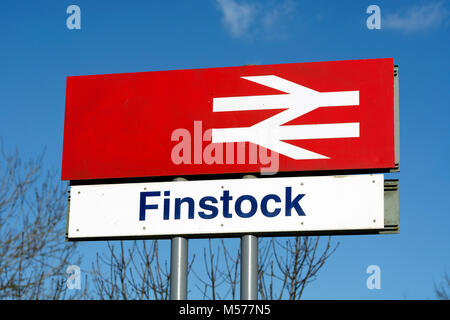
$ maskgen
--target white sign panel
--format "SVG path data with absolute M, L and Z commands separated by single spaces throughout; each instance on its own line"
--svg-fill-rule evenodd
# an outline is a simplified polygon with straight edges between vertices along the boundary
M 306 177 L 240 179 L 134 183 L 71 186 L 70 210 L 68 224 L 68 239 L 99 238 L 147 237 L 162 237 L 181 235 L 198 237 L 216 235 L 251 233 L 290 233 L 334 231 L 371 230 L 384 229 L 384 179 L 382 174 L 365 175 Z

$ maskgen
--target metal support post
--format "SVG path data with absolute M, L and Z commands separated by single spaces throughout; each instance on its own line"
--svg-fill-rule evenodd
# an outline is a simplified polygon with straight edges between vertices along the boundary
M 258 284 L 258 238 L 253 235 L 245 235 L 241 237 L 241 271 L 240 278 L 241 276 L 240 287 L 240 300 L 257 300 L 258 296 L 257 286 Z M 256 176 L 251 175 L 247 175 L 242 178 L 247 179 L 252 178 L 256 178 Z
M 171 239 L 171 256 L 170 279 L 170 300 L 187 300 L 187 282 L 188 248 L 188 239 L 181 237 L 175 237 Z
M 181 237 L 173 237 L 171 240 L 171 254 L 170 277 L 170 300 L 187 300 L 187 278 L 188 256 L 188 239 Z M 174 179 L 174 181 L 187 181 L 183 178 L 179 177 Z
M 258 238 L 252 235 L 245 235 L 241 237 L 241 275 L 240 292 L 240 296 L 241 300 L 256 300 L 258 297 L 257 287 L 258 281 Z

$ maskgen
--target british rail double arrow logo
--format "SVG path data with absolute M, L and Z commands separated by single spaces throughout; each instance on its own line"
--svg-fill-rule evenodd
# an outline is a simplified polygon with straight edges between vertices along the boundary
M 281 109 L 285 110 L 250 127 L 212 129 L 212 143 L 239 142 L 251 142 L 296 160 L 319 159 L 329 159 L 326 155 L 319 154 L 288 143 L 282 140 L 300 140 L 342 138 L 356 138 L 360 136 L 360 122 L 298 125 L 282 125 L 321 107 L 350 106 L 359 106 L 359 91 L 320 92 L 295 83 L 274 75 L 265 75 L 263 76 L 247 76 L 242 78 L 286 93 L 284 94 L 213 98 L 213 112 L 252 110 Z

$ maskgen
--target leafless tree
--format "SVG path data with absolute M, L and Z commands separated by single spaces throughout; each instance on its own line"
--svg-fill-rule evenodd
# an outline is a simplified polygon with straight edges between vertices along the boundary
M 437 298 L 441 300 L 450 300 L 450 278 L 447 273 L 445 275 L 442 281 L 437 285 L 435 283 L 435 287 L 434 290 Z
M 229 297 L 233 300 L 237 298 L 237 286 L 239 283 L 239 274 L 240 268 L 239 270 L 240 262 L 240 249 L 237 249 L 233 256 L 230 251 L 227 247 L 223 239 L 221 239 L 221 242 L 225 264 L 224 276 L 228 289 L 225 293 L 225 297 Z
M 295 237 L 293 238 L 259 238 L 258 271 L 258 289 L 260 299 L 286 299 L 295 300 L 300 299 L 307 285 L 316 279 L 319 271 L 333 252 L 337 249 L 338 244 L 332 245 L 331 236 L 321 243 L 321 237 Z M 193 272 L 201 285 L 196 285 L 205 299 L 236 299 L 236 287 L 239 282 L 240 260 L 240 248 L 236 249 L 235 254 L 230 253 L 230 250 L 223 239 L 220 240 L 222 250 L 218 247 L 213 251 L 212 239 L 208 239 L 208 249 L 204 248 L 203 271 Z
M 92 275 L 95 288 L 95 292 L 93 298 L 106 299 L 130 299 L 134 300 L 149 299 L 165 300 L 169 298 L 169 289 L 170 277 L 169 266 L 167 260 L 160 252 L 159 241 L 135 241 L 130 241 L 108 242 L 108 250 L 103 255 L 97 255 L 97 259 L 92 268 Z
M 92 269 L 92 275 L 94 280 L 95 292 L 92 298 L 99 299 L 169 299 L 170 268 L 167 257 L 161 254 L 159 247 L 159 241 L 128 241 L 108 242 L 108 248 L 104 254 L 97 256 L 97 260 Z M 322 237 L 297 237 L 293 238 L 259 238 L 259 259 L 258 266 L 259 298 L 264 299 L 300 299 L 307 285 L 316 279 L 320 270 L 338 245 L 333 245 L 330 237 L 321 242 Z M 188 270 L 195 276 L 194 287 L 203 299 L 236 299 L 240 273 L 240 248 L 232 250 L 225 239 L 208 239 L 208 244 L 203 250 L 203 260 L 196 261 L 196 266 L 192 267 L 196 256 L 191 257 Z
M 42 156 L 28 161 L 23 161 L 17 151 L 13 153 L 6 153 L 0 140 L 0 299 L 60 299 L 74 297 L 81 292 L 76 290 L 69 292 L 66 287 L 66 268 L 72 264 L 80 264 L 79 259 L 75 257 L 75 244 L 65 242 L 65 223 L 67 203 L 67 184 L 61 183 L 55 172 L 44 172 L 42 165 Z
M 219 246 L 214 250 L 212 245 L 213 241 L 212 239 L 208 239 L 208 248 L 204 248 L 203 253 L 204 273 L 199 273 L 194 270 L 194 274 L 199 282 L 196 286 L 198 290 L 202 293 L 203 299 L 211 299 L 209 300 L 224 299 L 218 288 L 228 280 L 230 284 L 234 284 L 230 286 L 230 290 L 235 290 L 235 279 L 230 280 L 232 275 L 231 271 L 227 274 L 220 269 L 221 255 L 221 247 Z M 222 239 L 222 246 L 224 250 L 225 260 L 227 264 L 227 268 L 229 268 L 228 259 L 225 245 Z M 234 291 L 231 295 L 234 296 Z M 228 293 L 227 291 L 224 296 Z
M 285 239 L 281 238 L 274 238 L 268 239 L 260 246 L 259 265 L 259 294 L 261 299 L 283 299 L 296 300 L 300 299 L 307 285 L 316 279 L 319 271 L 333 252 L 337 249 L 338 244 L 332 245 L 331 237 L 328 237 L 324 244 L 320 247 L 321 237 L 313 237 L 305 236 Z

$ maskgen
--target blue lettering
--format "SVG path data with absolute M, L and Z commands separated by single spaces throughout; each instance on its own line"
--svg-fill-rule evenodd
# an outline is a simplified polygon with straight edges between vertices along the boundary
M 216 198 L 211 196 L 207 196 L 202 198 L 199 203 L 200 208 L 202 209 L 211 211 L 211 213 L 207 214 L 203 211 L 199 211 L 198 214 L 201 218 L 206 219 L 210 219 L 215 218 L 218 214 L 218 208 L 212 205 L 208 204 L 205 202 L 209 201 L 213 203 L 217 203 L 218 202 Z
M 186 198 L 176 198 L 175 201 L 175 219 L 180 219 L 180 212 L 181 204 L 184 203 L 188 203 L 189 207 L 188 216 L 189 219 L 194 219 L 194 208 L 195 204 L 193 199 L 189 197 L 184 197 Z
M 235 207 L 235 211 L 237 215 L 243 218 L 247 218 L 251 217 L 256 213 L 257 209 L 257 202 L 255 198 L 249 195 L 243 195 L 236 200 Z M 251 205 L 251 207 L 248 213 L 246 213 L 242 212 L 241 206 L 243 201 L 244 201 L 246 200 L 250 201 Z
M 299 216 L 305 216 L 305 214 L 299 203 L 299 201 L 306 195 L 304 194 L 298 194 L 296 198 L 292 201 L 292 188 L 290 187 L 286 187 L 286 201 L 285 206 L 286 212 L 286 216 L 291 216 L 291 211 L 294 207 L 296 211 Z
M 274 194 L 269 194 L 265 196 L 264 196 L 262 200 L 261 201 L 261 212 L 262 212 L 264 216 L 269 217 L 269 218 L 277 216 L 280 213 L 281 209 L 279 208 L 277 208 L 273 211 L 272 212 L 268 211 L 267 207 L 267 203 L 269 200 L 273 200 L 277 203 L 280 203 L 281 201 L 280 197 Z
M 229 211 L 229 201 L 233 199 L 233 197 L 229 196 L 229 192 L 228 190 L 224 190 L 223 192 L 223 196 L 219 198 L 223 203 L 223 216 L 226 218 L 232 218 L 232 216 L 230 212 Z
M 163 219 L 165 220 L 169 220 L 170 216 L 170 198 L 165 198 L 164 200 L 164 204 Z M 164 191 L 164 196 L 170 196 L 170 191 Z
M 146 202 L 146 198 L 149 197 L 153 197 L 157 196 L 158 198 L 161 194 L 161 192 L 157 191 L 154 191 L 150 192 L 141 192 L 140 195 L 140 210 L 139 219 L 140 221 L 144 221 L 145 219 L 145 210 L 148 209 L 157 209 L 158 207 L 159 206 L 155 204 L 147 205 Z
M 232 205 L 233 196 L 231 196 L 229 190 L 223 190 L 220 200 L 213 196 L 207 196 L 200 198 L 198 205 L 192 197 L 174 198 L 170 198 L 170 191 L 163 191 L 164 197 L 162 206 L 163 220 L 169 220 L 171 213 L 174 214 L 173 218 L 177 220 L 181 219 L 182 204 L 186 204 L 184 209 L 187 214 L 187 219 L 194 219 L 196 212 L 201 219 L 211 219 L 216 218 L 219 214 L 219 210 L 222 209 L 223 218 L 232 218 L 232 212 L 229 210 Z M 234 204 L 234 210 L 237 216 L 241 218 L 249 218 L 255 215 L 260 204 L 260 211 L 265 217 L 270 218 L 278 216 L 281 212 L 284 206 L 286 216 L 291 216 L 294 208 L 298 216 L 304 216 L 306 215 L 300 203 L 305 194 L 296 194 L 294 199 L 292 192 L 292 187 L 285 187 L 285 199 L 276 194 L 266 194 L 260 201 L 251 195 L 245 194 L 238 197 Z M 146 204 L 149 197 L 161 197 L 162 191 L 149 191 L 147 192 L 140 192 L 140 198 L 139 221 L 145 221 L 146 217 L 146 210 L 157 210 L 161 202 Z M 249 204 L 250 209 L 243 211 L 243 204 L 246 200 Z M 268 209 L 270 201 L 273 201 L 272 210 Z M 223 201 L 220 207 L 219 201 Z M 174 202 L 172 207 L 171 201 Z M 283 200 L 286 201 L 282 204 Z

